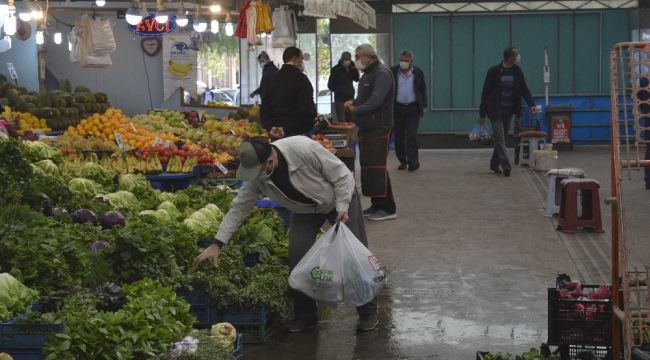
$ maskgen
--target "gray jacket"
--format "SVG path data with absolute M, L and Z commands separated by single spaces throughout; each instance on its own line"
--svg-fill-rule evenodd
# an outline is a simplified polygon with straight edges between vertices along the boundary
M 394 76 L 390 69 L 384 64 L 377 60 L 366 68 L 363 75 L 359 81 L 357 98 L 354 101 L 355 108 L 354 111 L 356 125 L 360 127 L 360 132 L 364 132 L 377 129 L 389 129 L 393 127 L 393 108 L 395 89 Z
M 260 195 L 264 195 L 286 208 L 292 212 L 305 214 L 314 213 L 326 214 L 335 209 L 339 212 L 347 212 L 355 187 L 354 177 L 343 162 L 317 142 L 303 136 L 294 136 L 272 142 L 274 146 L 281 152 L 287 162 L 289 173 L 289 178 L 292 184 L 300 193 L 313 200 L 316 204 L 307 204 L 296 202 L 290 199 L 279 190 L 270 179 L 258 179 L 246 182 L 232 203 L 220 226 L 215 238 L 223 242 L 227 243 L 235 232 L 248 216 Z

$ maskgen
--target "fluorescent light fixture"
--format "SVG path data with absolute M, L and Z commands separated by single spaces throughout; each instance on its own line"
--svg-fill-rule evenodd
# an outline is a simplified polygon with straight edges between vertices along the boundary
M 218 33 L 219 31 L 219 24 L 218 20 L 214 19 L 210 21 L 210 31 L 214 34 Z
M 106 2 L 105 0 L 96 0 L 95 2 L 96 6 L 101 7 L 105 6 Z
M 186 15 L 182 14 L 178 14 L 176 17 L 176 24 L 181 27 L 184 27 L 188 25 L 189 21 L 189 20 Z
M 228 13 L 225 20 L 226 21 L 225 30 L 227 36 L 232 36 L 234 33 L 234 26 L 233 26 L 230 14 Z
M 23 1 L 22 6 L 21 6 L 19 11 L 18 12 L 18 17 L 21 21 L 28 22 L 32 19 L 32 10 L 30 4 L 25 1 Z
M 211 13 L 218 13 L 222 10 L 221 5 L 220 5 L 216 3 L 212 3 L 209 8 Z
M 55 44 L 60 45 L 62 42 L 62 36 L 61 32 L 55 32 L 53 36 L 54 42 Z
M 43 11 L 40 5 L 35 1 L 34 1 L 31 7 L 31 15 L 32 19 L 36 20 L 40 20 L 43 19 L 44 15 Z
M 196 19 L 195 21 L 194 19 L 193 27 L 195 31 L 199 32 L 203 32 L 207 30 L 207 22 L 201 19 Z
M 37 46 L 38 45 L 43 45 L 44 43 L 44 34 L 43 30 L 38 30 L 36 33 L 35 38 Z

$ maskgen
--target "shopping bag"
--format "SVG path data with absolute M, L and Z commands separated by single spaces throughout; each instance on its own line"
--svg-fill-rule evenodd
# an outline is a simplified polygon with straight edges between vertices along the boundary
M 490 145 L 492 138 L 492 130 L 487 124 L 483 123 L 484 124 L 477 124 L 470 133 L 469 136 L 470 141 L 477 143 L 481 145 Z
M 358 306 L 363 305 L 373 300 L 386 281 L 384 266 L 372 254 L 354 235 L 344 223 L 329 229 L 312 247 L 293 270 L 289 278 L 289 285 L 293 288 L 318 301 L 330 303 L 344 303 L 351 306 Z

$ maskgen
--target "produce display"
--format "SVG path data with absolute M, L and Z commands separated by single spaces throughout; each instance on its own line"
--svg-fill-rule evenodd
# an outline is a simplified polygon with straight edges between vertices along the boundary
M 540 350 L 535 348 L 531 348 L 528 352 L 523 353 L 519 355 L 514 355 L 507 353 L 506 354 L 500 353 L 495 354 L 489 353 L 482 355 L 482 360 L 560 360 L 560 355 L 558 354 L 554 355 L 548 354 L 545 356 L 541 354 Z
M 62 333 L 50 335 L 47 347 L 43 350 L 44 359 L 147 359 L 172 358 L 173 345 L 189 336 L 198 341 L 197 351 L 181 359 L 227 359 L 232 351 L 233 330 L 225 325 L 215 327 L 211 333 L 192 332 L 193 317 L 189 305 L 177 293 L 201 289 L 206 292 L 212 305 L 222 311 L 249 311 L 262 306 L 277 319 L 287 315 L 288 265 L 287 236 L 275 212 L 267 209 L 255 209 L 222 252 L 218 268 L 207 262 L 197 265 L 193 261 L 200 252 L 199 241 L 211 238 L 232 201 L 232 194 L 226 189 L 195 186 L 173 193 L 155 191 L 143 175 L 122 174 L 102 166 L 95 153 L 77 155 L 78 167 L 71 166 L 69 156 L 42 142 L 16 139 L 0 134 L 0 189 L 0 269 L 11 276 L 0 274 L 0 320 L 15 319 L 17 323 L 61 323 L 65 325 Z M 244 255 L 258 255 L 258 263 L 251 267 L 244 266 Z M 33 302 L 39 302 L 38 312 L 29 309 Z
M 312 139 L 318 142 L 329 151 L 332 153 L 336 153 L 336 149 L 326 137 L 322 134 L 318 134 L 316 135 L 312 135 Z

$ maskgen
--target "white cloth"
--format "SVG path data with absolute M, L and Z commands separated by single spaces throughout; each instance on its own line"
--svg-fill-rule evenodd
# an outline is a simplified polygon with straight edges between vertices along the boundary
M 251 1 L 249 6 L 246 10 L 247 37 L 248 46 L 249 50 L 255 49 L 256 45 L 261 45 L 261 41 L 260 37 L 256 34 L 257 14 L 257 4 L 255 1 Z

